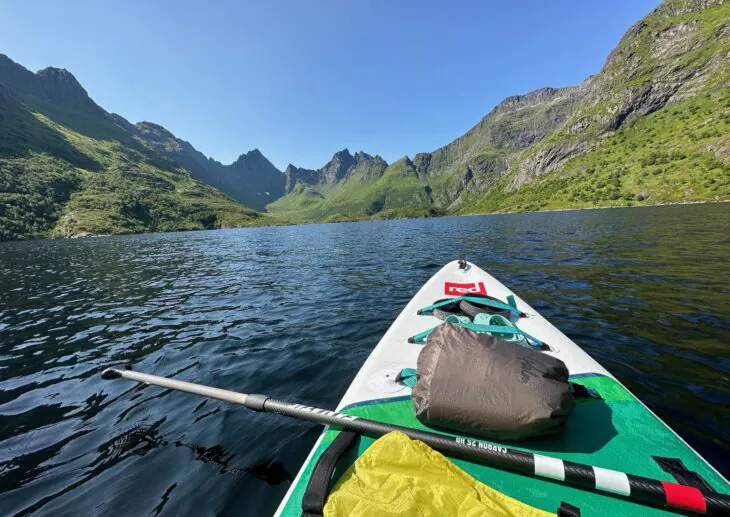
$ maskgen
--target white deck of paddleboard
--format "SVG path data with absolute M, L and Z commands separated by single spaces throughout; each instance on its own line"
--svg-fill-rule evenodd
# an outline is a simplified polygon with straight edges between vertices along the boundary
M 453 287 L 453 284 L 472 284 L 476 290 L 483 284 L 488 295 L 505 301 L 507 296 L 514 295 L 519 310 L 527 314 L 527 318 L 520 318 L 517 324 L 519 328 L 549 345 L 552 350 L 547 353 L 561 359 L 568 367 L 570 374 L 595 373 L 610 375 L 604 368 L 567 337 L 499 281 L 478 267 L 468 263 L 467 270 L 459 269 L 458 262 L 454 261 L 446 265 L 425 284 L 403 310 L 365 362 L 341 401 L 337 409 L 359 402 L 409 394 L 409 389 L 390 380 L 403 368 L 414 368 L 423 345 L 408 343 L 409 337 L 442 323 L 437 317 L 417 315 L 417 311 L 439 300 L 455 295 L 457 288 L 466 294 L 464 287 Z M 445 292 L 448 284 L 452 284 L 449 295 Z
M 458 260 L 447 264 L 424 285 L 406 306 L 364 363 L 337 407 L 337 411 L 356 403 L 401 396 L 410 394 L 410 389 L 394 382 L 395 376 L 404 368 L 415 368 L 423 345 L 408 343 L 409 337 L 442 323 L 435 316 L 422 316 L 417 314 L 418 310 L 450 296 L 468 295 L 469 286 L 476 291 L 482 283 L 488 295 L 504 301 L 510 294 L 515 297 L 517 308 L 528 316 L 517 321 L 517 326 L 529 334 L 549 345 L 552 350 L 544 352 L 559 358 L 566 364 L 571 375 L 594 373 L 614 377 L 583 350 L 502 283 L 474 264 L 467 263 L 467 269 L 460 269 Z M 303 465 L 278 509 L 276 515 L 280 514 L 320 442 L 321 436 Z M 454 287 L 453 284 L 466 284 L 467 287 Z

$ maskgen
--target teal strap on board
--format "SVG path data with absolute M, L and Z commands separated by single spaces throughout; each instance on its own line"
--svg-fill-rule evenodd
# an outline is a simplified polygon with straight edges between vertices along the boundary
M 446 318 L 445 322 L 455 323 L 461 325 L 465 324 L 466 323 L 471 323 L 472 321 L 468 316 L 456 315 L 450 315 Z
M 416 370 L 412 368 L 405 368 L 400 371 L 395 380 L 400 383 L 412 389 L 414 388 L 417 382 Z
M 490 307 L 509 311 L 517 315 L 522 316 L 522 312 L 518 310 L 513 296 L 509 295 L 507 299 L 509 303 L 511 297 L 512 304 L 506 304 L 492 299 L 469 296 L 462 296 L 443 300 L 418 310 L 418 315 L 429 315 L 434 309 L 460 301 L 466 301 L 477 304 Z
M 533 343 L 530 347 L 539 348 L 543 346 L 543 342 L 520 329 L 515 326 L 511 327 L 507 327 L 502 325 L 484 325 L 472 323 L 458 323 L 460 326 L 477 333 L 503 334 L 508 333 L 521 335 Z M 423 344 L 428 336 L 436 327 L 435 327 L 414 335 L 408 340 L 410 343 Z
M 514 324 L 510 322 L 507 318 L 497 314 L 480 313 L 480 314 L 475 315 L 473 323 L 479 325 L 503 326 L 506 331 L 499 333 L 493 333 L 494 336 L 509 341 L 517 342 L 518 341 L 524 341 L 525 339 L 522 335 L 512 331 L 511 329 L 516 328 Z

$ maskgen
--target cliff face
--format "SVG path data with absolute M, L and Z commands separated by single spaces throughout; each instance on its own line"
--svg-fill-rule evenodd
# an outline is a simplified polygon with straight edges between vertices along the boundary
M 284 172 L 285 182 L 285 192 L 290 193 L 298 181 L 306 185 L 332 185 L 357 176 L 360 182 L 379 178 L 388 165 L 380 156 L 374 157 L 362 151 L 358 152 L 353 156 L 347 148 L 335 153 L 330 161 L 319 169 L 303 169 L 290 164 Z
M 288 193 L 292 191 L 298 182 L 301 183 L 311 185 L 319 182 L 319 170 L 299 168 L 291 164 L 289 164 L 284 172 L 285 182 L 285 192 Z
M 560 169 L 567 160 L 595 149 L 602 139 L 609 138 L 621 127 L 630 126 L 638 120 L 675 102 L 692 97 L 703 91 L 712 76 L 728 68 L 727 44 L 730 33 L 730 8 L 725 0 L 672 0 L 666 2 L 629 29 L 608 57 L 600 72 L 586 82 L 584 97 L 575 108 L 568 121 L 552 137 L 536 147 L 520 162 L 510 188 L 517 188 L 543 173 Z

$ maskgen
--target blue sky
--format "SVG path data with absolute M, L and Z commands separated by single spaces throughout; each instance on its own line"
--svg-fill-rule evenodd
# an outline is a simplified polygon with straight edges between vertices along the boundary
M 528 0 L 523 2 L 374 0 L 148 1 L 0 1 L 0 51 L 33 71 L 50 65 L 71 70 L 98 104 L 135 122 L 146 119 L 163 125 L 208 155 L 226 163 L 256 146 L 281 169 L 290 163 L 311 168 L 322 166 L 336 150 L 346 148 L 382 155 L 389 163 L 407 154 L 437 149 L 465 132 L 503 98 L 545 86 L 562 86 L 577 83 L 597 70 L 628 27 L 658 4 L 658 0 L 567 1 Z

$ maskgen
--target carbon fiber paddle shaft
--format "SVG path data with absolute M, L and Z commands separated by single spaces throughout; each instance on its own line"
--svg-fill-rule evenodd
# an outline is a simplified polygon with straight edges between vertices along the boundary
M 275 400 L 263 395 L 245 394 L 128 370 L 108 369 L 101 374 L 104 379 L 121 378 L 243 405 L 252 410 L 279 414 L 323 425 L 327 425 L 377 438 L 390 432 L 400 431 L 412 439 L 421 441 L 440 452 L 470 460 L 475 460 L 485 465 L 509 470 L 532 476 L 546 478 L 579 488 L 608 493 L 639 503 L 664 508 L 710 515 L 730 515 L 730 496 L 716 493 L 705 493 L 694 487 L 665 482 L 593 466 L 565 461 L 555 458 L 512 449 L 501 445 L 468 438 L 456 437 L 394 425 L 318 408 Z

